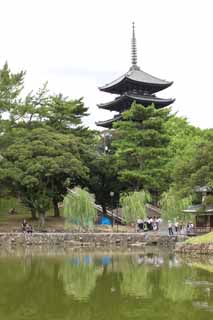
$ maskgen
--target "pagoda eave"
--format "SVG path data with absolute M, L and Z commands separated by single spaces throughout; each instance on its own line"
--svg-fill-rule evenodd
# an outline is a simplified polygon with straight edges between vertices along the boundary
M 122 119 L 122 115 L 118 115 L 114 116 L 114 118 L 102 121 L 97 122 L 95 123 L 97 127 L 98 126 L 104 127 L 110 129 L 111 129 L 114 122 L 117 121 L 121 120 Z
M 133 87 L 136 89 L 138 88 L 138 89 L 142 90 L 151 94 L 156 93 L 165 89 L 169 87 L 174 83 L 172 82 L 170 82 L 166 84 L 162 85 L 151 83 L 148 84 L 144 82 L 141 82 L 129 79 L 125 79 L 120 83 L 112 86 L 106 87 L 108 86 L 100 87 L 99 88 L 100 91 L 114 94 L 121 94 L 125 91 L 127 91 Z
M 167 88 L 173 84 L 173 82 L 169 82 L 155 77 L 139 69 L 133 69 L 135 68 L 131 69 L 125 74 L 110 83 L 103 86 L 99 87 L 100 91 L 102 91 L 112 93 L 122 94 L 122 92 L 129 91 L 126 89 L 130 89 L 134 87 L 135 89 L 140 88 L 140 90 L 144 90 L 146 92 L 150 93 L 154 93 L 163 90 Z
M 111 111 L 116 111 L 121 112 L 126 110 L 129 109 L 134 101 L 139 104 L 146 106 L 153 104 L 158 109 L 171 105 L 175 100 L 176 99 L 165 99 L 159 98 L 152 96 L 141 96 L 125 94 L 107 103 L 98 104 L 97 106 L 102 109 L 108 110 Z

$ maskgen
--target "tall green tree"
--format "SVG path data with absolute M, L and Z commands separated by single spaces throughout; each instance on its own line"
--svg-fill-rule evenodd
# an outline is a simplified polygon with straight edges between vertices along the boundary
M 15 137 L 12 143 L 2 152 L 3 164 L 5 170 L 5 180 L 11 181 L 10 185 L 14 193 L 20 197 L 25 204 L 30 208 L 33 217 L 35 217 L 35 211 L 38 211 L 42 224 L 44 221 L 45 213 L 50 206 L 51 201 L 55 200 L 56 195 L 59 190 L 55 190 L 58 186 L 58 180 L 60 186 L 63 184 L 62 196 L 66 191 L 65 181 L 69 177 L 71 186 L 77 184 L 79 178 L 86 177 L 88 170 L 83 164 L 80 158 L 78 147 L 78 141 L 75 137 L 56 132 L 44 126 L 44 128 L 26 129 L 15 129 Z
M 114 127 L 116 131 L 116 139 L 113 143 L 118 164 L 120 168 L 119 173 L 121 181 L 124 182 L 129 190 L 136 190 L 143 189 L 149 191 L 153 196 L 153 198 L 158 198 L 159 194 L 167 188 L 167 182 L 168 178 L 166 166 L 168 159 L 168 153 L 167 148 L 169 141 L 169 137 L 164 124 L 168 120 L 170 110 L 168 109 L 157 110 L 153 105 L 147 107 L 134 103 L 133 104 L 130 110 L 123 113 L 123 120 L 115 123 Z
M 184 197 L 194 193 L 196 186 L 202 186 L 211 184 L 213 180 L 213 130 L 209 129 L 202 132 L 202 137 L 200 141 L 196 146 L 193 153 L 189 156 L 187 158 L 184 156 L 178 160 L 174 169 L 173 184 L 175 189 L 181 197 Z
M 170 139 L 168 147 L 168 161 L 167 165 L 168 175 L 171 178 L 168 184 L 168 188 L 171 183 L 174 182 L 176 168 L 182 162 L 187 162 L 188 160 L 193 158 L 196 152 L 197 146 L 201 143 L 203 134 L 202 130 L 189 124 L 186 118 L 179 117 L 174 113 L 165 123 L 165 128 Z
M 20 93 L 22 92 L 23 88 L 25 72 L 23 71 L 22 71 L 18 73 L 12 73 L 8 66 L 7 61 L 2 68 L 0 70 L 0 115 L 2 116 L 3 111 L 4 112 L 9 112 L 17 105 L 20 100 Z
M 122 185 L 118 178 L 118 171 L 115 159 L 112 154 L 106 154 L 98 152 L 94 153 L 92 158 L 88 165 L 90 171 L 89 178 L 87 185 L 91 193 L 95 194 L 96 203 L 102 206 L 103 212 L 106 212 L 107 207 L 113 208 L 118 205 L 119 199 L 119 194 L 122 188 Z M 112 191 L 114 193 L 113 197 L 110 195 Z
M 1 163 L 10 161 L 11 175 L 7 169 L 7 174 L 1 175 L 5 185 L 5 177 L 7 176 L 8 185 L 13 187 L 12 178 L 16 186 L 22 186 L 17 183 L 17 175 L 12 174 L 17 168 L 17 161 L 6 158 L 11 149 L 16 149 L 17 157 L 22 158 L 20 144 L 23 143 L 25 151 L 30 149 L 30 141 L 24 141 L 25 138 L 35 138 L 35 130 L 39 132 L 41 140 L 40 143 L 45 145 L 45 155 L 51 159 L 52 146 L 47 144 L 51 142 L 51 137 L 55 134 L 54 141 L 58 140 L 57 152 L 61 153 L 61 159 L 60 170 L 50 174 L 48 179 L 40 183 L 39 191 L 44 189 L 45 196 L 48 196 L 48 201 L 44 201 L 49 204 L 49 200 L 51 199 L 55 214 L 55 216 L 59 216 L 58 202 L 63 200 L 63 197 L 66 193 L 66 182 L 68 179 L 72 186 L 76 185 L 85 180 L 87 170 L 85 166 L 89 145 L 93 135 L 90 130 L 82 126 L 82 118 L 87 115 L 87 109 L 84 105 L 82 98 L 73 100 L 60 94 L 56 95 L 51 95 L 47 87 L 47 83 L 35 93 L 31 92 L 24 98 L 20 97 L 23 86 L 25 73 L 12 74 L 6 64 L 0 72 L 0 108 L 3 114 L 7 110 L 6 119 L 0 118 L 0 126 L 2 133 L 0 139 L 0 152 L 2 159 Z M 41 198 L 40 193 L 34 190 L 32 195 L 27 187 L 27 196 L 21 198 L 29 207 L 29 203 L 35 203 L 36 194 Z M 75 169 L 76 165 L 70 161 L 74 159 L 78 159 L 78 170 Z M 34 175 L 39 174 L 39 166 L 34 166 Z M 23 188 L 20 189 L 18 193 L 23 193 Z M 66 162 L 67 152 L 70 155 Z M 29 155 L 28 161 L 31 160 Z M 40 160 L 36 159 L 37 163 Z M 32 212 L 33 216 L 36 214 Z M 38 173 L 36 171 L 37 167 Z

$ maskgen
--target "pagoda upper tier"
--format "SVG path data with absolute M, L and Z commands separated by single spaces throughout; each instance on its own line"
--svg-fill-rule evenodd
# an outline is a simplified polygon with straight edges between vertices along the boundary
M 152 94 L 158 92 L 167 88 L 172 85 L 173 82 L 169 82 L 155 77 L 143 71 L 137 66 L 133 65 L 128 72 L 123 75 L 117 79 L 108 84 L 98 88 L 102 91 L 117 94 L 123 94 L 124 92 L 135 91 L 142 93 L 147 93 Z
M 155 96 L 155 93 L 165 89 L 172 85 L 174 83 L 164 80 L 160 79 L 149 74 L 141 70 L 137 63 L 137 56 L 136 43 L 134 23 L 133 24 L 132 47 L 132 64 L 128 72 L 112 82 L 101 87 L 99 87 L 100 90 L 106 92 L 119 95 L 112 101 L 106 103 L 98 104 L 98 107 L 104 109 L 111 111 L 117 111 L 118 113 L 113 118 L 109 120 L 101 121 L 97 122 L 96 125 L 108 128 L 111 128 L 113 123 L 114 122 L 122 119 L 122 113 L 130 108 L 133 102 L 146 106 L 153 104 L 158 109 L 171 105 L 175 100 L 171 98 L 167 99 L 160 98 Z

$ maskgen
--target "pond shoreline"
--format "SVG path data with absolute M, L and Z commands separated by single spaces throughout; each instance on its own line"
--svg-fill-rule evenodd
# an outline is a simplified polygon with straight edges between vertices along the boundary
M 0 233 L 0 247 L 14 246 L 46 246 L 79 247 L 111 247 L 109 246 L 118 247 L 124 247 L 141 248 L 147 245 L 166 247 L 174 247 L 176 243 L 180 241 L 183 241 L 187 238 L 183 236 L 174 236 L 162 235 L 158 233 L 34 233 L 30 234 L 26 233 Z
M 213 243 L 203 243 L 199 244 L 181 243 L 176 243 L 175 250 L 176 253 L 178 253 L 190 255 L 196 255 L 200 254 L 207 255 L 213 255 Z

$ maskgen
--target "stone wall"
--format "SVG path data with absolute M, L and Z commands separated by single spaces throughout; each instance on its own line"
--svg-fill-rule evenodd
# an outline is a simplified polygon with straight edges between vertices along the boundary
M 184 241 L 183 237 L 168 237 L 170 236 L 156 234 L 154 233 L 35 233 L 31 234 L 17 233 L 0 233 L 0 246 L 42 246 L 40 245 L 71 247 L 100 247 L 104 246 L 141 247 L 148 245 L 157 245 L 166 247 L 173 246 L 178 241 Z
M 205 254 L 212 255 L 213 253 L 213 243 L 201 244 L 195 244 L 181 243 L 177 243 L 175 247 L 175 252 L 180 253 L 194 255 L 201 254 Z

